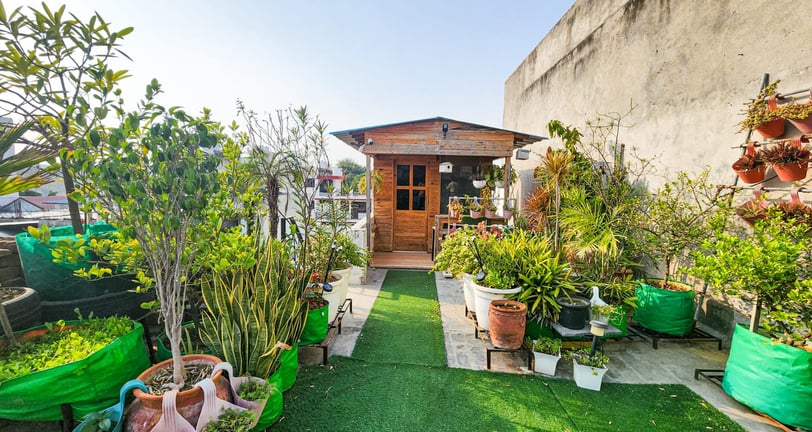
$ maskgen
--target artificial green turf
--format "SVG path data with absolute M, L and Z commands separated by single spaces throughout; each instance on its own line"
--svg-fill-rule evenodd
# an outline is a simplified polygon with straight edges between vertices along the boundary
M 407 271 L 389 270 L 352 354 L 353 358 L 379 362 L 392 362 L 434 366 L 446 366 L 444 339 L 434 276 L 422 271 Z
M 404 364 L 370 362 L 333 356 L 329 366 L 311 366 L 302 368 L 296 385 L 284 394 L 284 416 L 272 429 L 280 431 L 570 431 L 742 431 L 740 427 L 682 385 L 637 385 L 604 383 L 600 392 L 580 389 L 570 380 L 544 378 L 539 375 L 523 375 Z
M 743 431 L 740 427 L 683 385 L 637 385 L 604 383 L 600 392 L 580 389 L 570 380 L 552 379 L 535 375 L 510 374 L 447 368 L 434 278 L 421 272 L 407 272 L 390 270 L 351 358 L 332 356 L 328 366 L 307 366 L 300 370 L 296 384 L 284 394 L 284 416 L 271 428 L 276 431 L 541 431 L 636 431 L 651 430 L 680 432 L 689 431 Z

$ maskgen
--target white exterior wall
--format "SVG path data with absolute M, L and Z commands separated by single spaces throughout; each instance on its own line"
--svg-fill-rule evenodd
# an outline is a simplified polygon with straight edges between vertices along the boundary
M 585 122 L 600 113 L 626 113 L 632 103 L 636 107 L 624 121 L 635 126 L 622 131 L 620 141 L 638 148 L 643 157 L 659 156 L 657 176 L 648 180 L 653 187 L 673 170 L 699 171 L 706 165 L 711 166 L 713 179 L 721 183 L 731 183 L 736 176 L 729 166 L 741 155 L 741 150 L 730 148 L 745 141 L 745 133 L 736 132 L 743 104 L 758 94 L 764 72 L 782 81 L 778 88 L 786 92 L 812 87 L 812 22 L 809 18 L 809 3 L 793 0 L 577 0 L 573 6 L 506 81 L 503 126 L 507 129 L 546 136 L 546 123 L 553 118 L 585 130 Z M 535 153 L 528 161 L 512 161 L 522 175 L 525 192 L 531 172 L 549 142 L 541 142 L 531 146 Z

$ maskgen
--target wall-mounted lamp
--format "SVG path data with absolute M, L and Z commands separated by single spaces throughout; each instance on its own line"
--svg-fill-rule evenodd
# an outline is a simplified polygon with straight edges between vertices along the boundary
M 522 149 L 517 149 L 515 152 L 515 159 L 520 160 L 528 160 L 530 156 L 530 150 L 528 149 L 520 148 Z
M 447 134 L 449 128 L 448 123 L 443 123 L 442 127 L 443 137 L 445 138 Z
M 450 162 L 442 162 L 439 166 L 439 172 L 442 173 L 452 173 L 453 171 L 453 167 L 454 165 Z

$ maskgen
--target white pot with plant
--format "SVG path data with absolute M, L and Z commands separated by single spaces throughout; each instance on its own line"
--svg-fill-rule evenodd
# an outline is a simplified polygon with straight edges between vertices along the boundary
M 562 340 L 555 338 L 544 337 L 531 341 L 532 350 L 534 357 L 534 371 L 545 375 L 554 376 L 556 371 L 557 365 L 561 357 Z
M 603 354 L 598 352 L 592 352 L 588 349 L 582 349 L 571 352 L 571 356 L 573 361 L 573 374 L 575 382 L 578 387 L 596 391 L 600 391 L 603 378 L 607 371 L 606 365 L 609 361 L 609 358 Z

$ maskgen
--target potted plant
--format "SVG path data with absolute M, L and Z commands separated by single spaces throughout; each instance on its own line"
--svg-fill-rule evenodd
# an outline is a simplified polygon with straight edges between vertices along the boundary
M 522 344 L 524 338 L 527 312 L 527 306 L 520 302 L 514 300 L 502 299 L 490 301 L 489 312 L 489 334 L 491 342 L 495 347 L 509 349 L 518 349 Z
M 812 133 L 812 98 L 805 103 L 798 103 L 794 97 L 790 102 L 781 106 L 779 110 L 779 115 L 783 118 L 788 120 L 801 132 L 805 134 Z
M 812 255 L 806 226 L 786 221 L 778 211 L 771 209 L 766 219 L 756 222 L 750 231 L 726 222 L 729 214 L 723 211 L 709 225 L 712 234 L 702 242 L 700 250 L 694 253 L 694 263 L 684 271 L 700 278 L 731 295 L 754 302 L 752 325 L 749 329 L 739 325 L 735 329 L 722 384 L 723 389 L 736 400 L 785 424 L 804 429 L 812 429 L 812 414 L 809 403 L 812 399 L 812 335 L 808 332 L 812 325 L 812 280 L 808 276 L 812 270 Z
M 522 230 L 517 230 L 507 236 L 511 243 L 506 247 L 514 247 L 511 258 L 513 269 L 516 275 L 517 283 L 521 291 L 515 298 L 527 305 L 529 318 L 539 323 L 548 324 L 559 319 L 560 304 L 555 300 L 560 297 L 568 297 L 576 293 L 577 289 L 572 280 L 572 268 L 563 256 L 552 248 L 552 240 L 544 234 L 535 234 Z
M 603 377 L 608 370 L 606 367 L 609 361 L 608 357 L 602 353 L 598 352 L 590 352 L 590 348 L 586 348 L 578 350 L 572 351 L 570 355 L 573 361 L 573 374 L 575 382 L 578 387 L 596 391 L 600 391 Z
M 485 179 L 488 186 L 492 188 L 500 188 L 504 187 L 505 175 L 505 170 L 503 166 L 497 165 L 490 165 L 485 175 Z M 511 166 L 509 179 L 509 185 L 513 185 L 517 180 L 517 175 L 515 171 Z
M 198 254 L 216 233 L 205 222 L 209 201 L 221 190 L 218 175 L 221 159 L 211 149 L 229 140 L 220 125 L 210 120 L 208 110 L 201 117 L 193 117 L 178 108 L 167 109 L 155 103 L 154 98 L 160 91 L 160 86 L 154 79 L 147 88 L 147 94 L 136 112 L 121 115 L 121 125 L 109 130 L 100 126 L 78 142 L 70 161 L 71 168 L 80 184 L 89 186 L 78 190 L 72 197 L 124 231 L 136 241 L 149 268 L 138 273 L 138 282 L 155 293 L 159 312 L 173 357 L 159 367 L 172 369 L 172 374 L 159 374 L 153 369 L 149 369 L 140 377 L 151 390 L 167 387 L 181 389 L 189 385 L 185 364 L 181 354 L 182 324 L 186 307 L 186 292 L 193 275 Z M 133 392 L 145 410 L 160 409 L 160 395 L 148 395 L 137 389 Z M 187 401 L 196 406 L 202 405 L 202 390 L 188 387 L 190 394 L 180 393 L 178 401 Z M 196 357 L 192 369 L 202 369 L 201 362 L 211 368 L 220 360 L 210 357 Z M 168 383 L 148 382 L 160 376 L 169 377 Z M 225 383 L 215 378 L 222 391 Z
M 634 318 L 640 326 L 656 332 L 676 336 L 685 336 L 694 329 L 694 291 L 692 286 L 671 280 L 675 264 L 687 251 L 701 243 L 707 237 L 707 229 L 705 223 L 711 215 L 717 200 L 717 189 L 707 181 L 708 171 L 706 170 L 693 179 L 683 172 L 678 173 L 676 179 L 667 183 L 650 196 L 647 206 L 644 231 L 648 254 L 663 274 L 662 280 L 649 278 L 640 282 L 636 293 L 637 303 Z
M 609 304 L 605 304 L 603 305 L 592 305 L 591 307 L 592 319 L 608 324 L 610 319 L 617 311 L 617 307 Z
M 783 141 L 779 143 L 771 145 L 765 149 L 761 150 L 761 158 L 766 164 L 771 166 L 782 181 L 793 181 L 802 180 L 806 177 L 810 156 L 810 150 L 801 144 L 809 141 L 808 139 L 797 138 L 790 141 Z
M 784 135 L 784 120 L 780 116 L 780 112 L 776 98 L 776 87 L 780 80 L 777 80 L 763 88 L 757 97 L 746 104 L 746 108 L 743 113 L 746 117 L 739 124 L 740 128 L 739 131 L 752 130 L 756 130 L 765 138 L 776 138 Z
M 465 226 L 454 231 L 447 235 L 441 244 L 441 249 L 436 255 L 431 272 L 438 271 L 450 273 L 458 277 L 462 277 L 463 285 L 464 302 L 467 310 L 471 312 L 475 311 L 474 294 L 474 289 L 471 283 L 473 274 L 477 272 L 477 264 L 476 257 L 470 243 L 470 239 L 481 235 L 488 236 L 487 232 L 480 233 L 475 227 Z
M 465 206 L 469 211 L 469 216 L 474 219 L 478 219 L 482 217 L 482 210 L 483 212 L 482 206 L 477 198 L 473 198 L 465 194 L 464 198 L 465 202 Z
M 16 334 L 13 340 L 4 340 L 0 344 L 0 417 L 18 420 L 56 421 L 62 418 L 61 404 L 70 400 L 74 415 L 81 417 L 104 409 L 118 400 L 119 390 L 123 383 L 140 372 L 149 365 L 149 360 L 143 341 L 143 327 L 129 318 L 117 317 L 84 319 L 80 316 L 78 321 L 59 321 Z
M 520 231 L 514 231 L 500 238 L 495 235 L 471 238 L 470 244 L 479 267 L 482 271 L 478 273 L 473 281 L 475 310 L 477 323 L 480 328 L 489 330 L 489 313 L 491 301 L 503 299 L 507 296 L 519 293 L 522 289 L 518 286 L 518 280 L 516 270 L 515 252 L 523 247 L 522 243 L 526 243 L 527 235 Z
M 481 189 L 487 185 L 487 180 L 486 182 L 485 174 L 482 173 L 482 169 L 478 166 L 473 174 L 472 174 L 471 178 L 474 188 Z
M 458 197 L 453 197 L 448 205 L 448 214 L 451 219 L 459 219 L 464 211 L 465 207 L 460 201 Z
M 528 340 L 529 344 L 532 348 L 534 359 L 534 371 L 540 373 L 551 376 L 555 375 L 557 365 L 561 357 L 561 353 L 562 343 L 561 339 L 546 337 L 542 337 L 535 340 Z
M 736 161 L 732 166 L 733 169 L 743 182 L 751 184 L 760 182 L 764 180 L 766 170 L 766 166 L 759 153 L 755 153 L 755 142 L 749 142 L 745 154 Z

